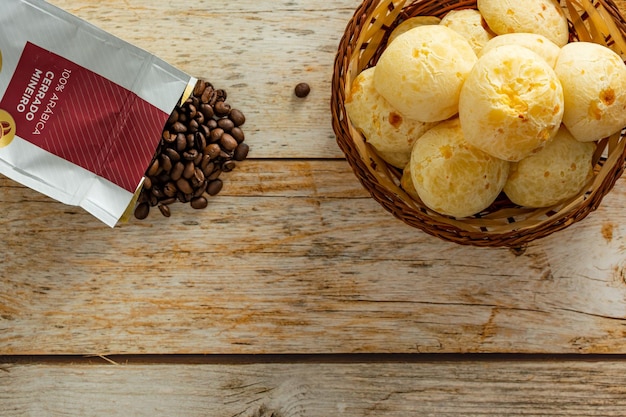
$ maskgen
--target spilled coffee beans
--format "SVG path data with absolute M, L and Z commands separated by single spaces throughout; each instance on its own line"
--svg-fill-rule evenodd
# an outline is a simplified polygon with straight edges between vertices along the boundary
M 208 205 L 208 199 L 221 191 L 224 182 L 219 177 L 224 172 L 232 171 L 236 165 L 236 161 L 243 161 L 247 156 L 250 147 L 244 142 L 245 136 L 240 126 L 245 123 L 245 116 L 240 110 L 232 108 L 227 101 L 227 92 L 221 89 L 215 89 L 211 83 L 199 79 L 196 84 L 191 97 L 173 110 L 164 128 L 159 146 L 152 161 L 145 174 L 144 184 L 135 208 L 135 217 L 140 220 L 147 218 L 151 208 L 156 206 L 165 217 L 171 217 L 170 205 L 176 202 L 188 203 L 195 209 L 205 209 Z

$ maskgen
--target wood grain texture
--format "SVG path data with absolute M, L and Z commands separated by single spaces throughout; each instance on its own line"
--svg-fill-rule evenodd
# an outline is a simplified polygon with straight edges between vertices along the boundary
M 3 274 L 0 284 L 0 354 L 220 353 L 423 352 L 545 352 L 626 353 L 626 229 L 622 207 L 626 197 L 623 179 L 598 211 L 583 222 L 532 245 L 520 257 L 505 249 L 480 249 L 445 243 L 394 220 L 364 193 L 343 161 L 296 161 L 250 160 L 231 173 L 223 193 L 213 199 L 208 209 L 199 212 L 180 205 L 169 220 L 153 213 L 148 219 L 109 229 L 79 209 L 69 208 L 5 180 L 0 185 L 0 199 L 6 215 L 0 220 Z
M 341 364 L 324 364 L 162 365 L 9 365 L 0 367 L 0 408 L 5 416 L 47 417 L 51 416 L 84 417 L 144 416 L 155 417 L 207 417 L 216 416 L 260 417 L 393 416 L 404 417 L 408 415 L 437 416 L 622 416 L 626 405 L 626 364 L 622 361 L 603 360 L 596 362 L 468 362 Z

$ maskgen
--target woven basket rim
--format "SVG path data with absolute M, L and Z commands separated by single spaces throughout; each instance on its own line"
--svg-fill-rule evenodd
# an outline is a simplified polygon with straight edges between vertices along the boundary
M 583 192 L 574 198 L 550 208 L 534 209 L 514 207 L 492 208 L 484 214 L 461 219 L 457 219 L 436 213 L 413 199 L 399 186 L 400 170 L 388 165 L 376 154 L 350 122 L 345 111 L 344 102 L 352 81 L 360 71 L 375 64 L 391 31 L 402 21 L 419 13 L 443 16 L 450 10 L 464 8 L 476 8 L 476 1 L 459 0 L 455 1 L 420 0 L 414 1 L 364 0 L 357 8 L 349 21 L 339 44 L 335 60 L 332 81 L 331 109 L 332 123 L 338 145 L 361 184 L 380 205 L 398 219 L 409 225 L 441 239 L 459 244 L 488 247 L 520 247 L 577 223 L 595 211 L 623 173 L 626 160 L 626 143 L 625 130 L 600 142 L 595 159 L 595 175 Z M 563 0 L 560 5 L 578 11 L 577 15 L 568 17 L 571 41 L 583 40 L 598 41 L 599 33 L 606 44 L 626 57 L 626 22 L 613 0 L 597 0 L 595 7 L 587 0 Z M 582 24 L 591 30 L 581 34 Z M 517 217 L 527 219 L 518 222 Z

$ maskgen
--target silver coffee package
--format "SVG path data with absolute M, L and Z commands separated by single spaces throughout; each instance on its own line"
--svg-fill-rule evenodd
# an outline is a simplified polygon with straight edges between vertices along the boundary
M 190 92 L 196 80 L 153 55 L 122 40 L 42 0 L 3 0 L 0 16 L 0 173 L 26 186 L 68 205 L 80 206 L 111 227 L 119 223 L 133 201 L 133 197 L 141 186 L 144 174 L 158 146 L 163 128 L 174 107 Z

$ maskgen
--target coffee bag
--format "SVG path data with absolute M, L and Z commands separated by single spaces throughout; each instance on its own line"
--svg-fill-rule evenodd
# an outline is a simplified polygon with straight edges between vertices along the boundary
M 66 204 L 80 206 L 111 227 L 119 223 L 131 205 L 159 143 L 164 125 L 173 109 L 190 95 L 196 80 L 148 52 L 134 46 L 42 0 L 4 0 L 0 23 L 0 173 L 35 190 Z

